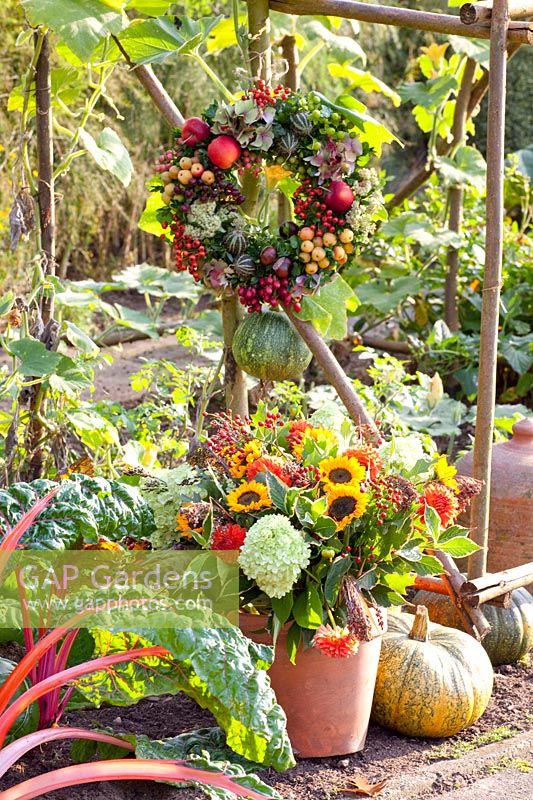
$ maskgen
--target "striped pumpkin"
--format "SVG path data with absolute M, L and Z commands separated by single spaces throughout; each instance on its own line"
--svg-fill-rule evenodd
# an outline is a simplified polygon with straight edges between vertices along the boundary
M 524 587 L 513 591 L 511 608 L 507 609 L 487 604 L 483 604 L 482 611 L 491 626 L 491 632 L 484 638 L 482 643 L 494 666 L 514 663 L 527 654 L 533 647 L 533 597 Z M 448 597 L 424 591 L 418 591 L 413 602 L 427 606 L 431 621 L 463 630 L 462 619 Z
M 407 614 L 389 615 L 388 631 L 384 634 L 375 691 L 372 718 L 375 722 L 408 736 L 431 738 L 451 736 L 473 724 L 484 713 L 492 693 L 493 673 L 490 661 L 480 644 L 473 638 L 465 633 L 430 622 L 425 606 L 418 606 L 414 616 Z

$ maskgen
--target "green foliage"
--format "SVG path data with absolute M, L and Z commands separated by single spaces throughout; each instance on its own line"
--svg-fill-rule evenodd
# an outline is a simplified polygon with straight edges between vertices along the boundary
M 135 489 L 119 482 L 73 474 L 69 479 L 64 480 L 54 498 L 37 519 L 23 539 L 22 544 L 32 549 L 48 549 L 59 550 L 79 548 L 84 543 L 96 543 L 100 535 L 116 542 L 126 536 L 149 537 L 155 528 L 151 510 Z M 37 480 L 30 483 L 14 483 L 7 489 L 0 489 L 0 512 L 5 523 L 12 527 L 32 505 L 56 485 L 49 480 Z
M 266 671 L 272 660 L 272 648 L 254 644 L 236 628 L 206 628 L 202 629 L 155 630 L 132 633 L 112 634 L 106 631 L 93 631 L 96 643 L 95 656 L 122 651 L 134 645 L 158 644 L 168 649 L 171 655 L 163 659 L 152 659 L 150 671 L 130 662 L 116 666 L 112 673 L 100 673 L 80 680 L 76 688 L 85 698 L 98 706 L 102 703 L 124 706 L 131 705 L 143 697 L 183 691 L 203 707 L 209 709 L 225 732 L 227 745 L 237 753 L 254 762 L 280 770 L 286 769 L 295 764 L 285 728 L 285 716 L 275 699 Z

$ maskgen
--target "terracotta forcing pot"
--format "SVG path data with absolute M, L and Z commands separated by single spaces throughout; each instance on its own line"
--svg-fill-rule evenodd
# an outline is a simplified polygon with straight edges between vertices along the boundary
M 514 424 L 512 438 L 508 441 L 493 445 L 492 452 L 488 562 L 488 571 L 496 572 L 533 561 L 533 419 L 522 419 Z M 473 468 L 473 452 L 469 453 L 457 461 L 458 473 L 471 477 Z
M 345 659 L 327 657 L 316 648 L 298 649 L 295 666 L 290 663 L 286 650 L 286 639 L 289 626 L 284 626 L 276 643 L 274 662 L 268 673 L 279 703 L 286 713 L 288 733 L 295 753 L 301 757 L 327 757 L 352 753 L 363 750 L 369 722 L 382 640 L 381 635 L 369 642 L 361 643 L 357 654 Z M 270 634 L 263 630 L 269 617 L 240 613 L 240 629 L 254 641 L 263 644 L 273 644 Z

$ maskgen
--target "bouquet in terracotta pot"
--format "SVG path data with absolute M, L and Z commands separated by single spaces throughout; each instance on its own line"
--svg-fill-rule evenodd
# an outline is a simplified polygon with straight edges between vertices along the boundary
M 274 639 L 283 625 L 290 625 L 287 644 L 292 660 L 301 643 L 319 648 L 326 655 L 345 658 L 356 652 L 359 644 L 381 634 L 383 626 L 382 607 L 404 604 L 406 591 L 417 575 L 440 574 L 444 568 L 430 552 L 436 548 L 455 556 L 466 556 L 477 548 L 467 537 L 467 530 L 454 524 L 477 488 L 469 479 L 460 478 L 442 455 L 428 454 L 405 466 L 393 442 L 377 446 L 364 439 L 364 432 L 339 413 L 329 417 L 326 409 L 307 419 L 289 420 L 261 406 L 250 421 L 224 413 L 210 417 L 210 435 L 189 456 L 190 474 L 182 489 L 188 499 L 179 505 L 174 532 L 166 544 L 228 551 L 227 557 L 237 559 L 241 570 L 241 608 L 254 613 L 268 613 Z

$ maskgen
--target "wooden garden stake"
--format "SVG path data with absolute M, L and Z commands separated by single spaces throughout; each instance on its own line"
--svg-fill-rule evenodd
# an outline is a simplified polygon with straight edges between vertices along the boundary
M 460 19 L 464 24 L 469 25 L 476 23 L 490 21 L 492 17 L 493 0 L 482 0 L 481 2 L 471 3 L 466 3 L 460 7 Z M 526 0 L 509 0 L 508 9 L 510 19 L 524 19 L 533 15 L 533 3 Z
M 293 91 L 297 91 L 300 85 L 298 69 L 298 49 L 296 43 L 296 37 L 293 35 L 285 35 L 281 40 L 280 45 L 282 57 L 286 65 L 286 71 L 283 82 L 289 88 Z M 289 199 L 280 191 L 278 194 L 278 220 L 280 223 L 290 219 L 291 210 Z
M 463 143 L 468 115 L 468 106 L 474 78 L 478 63 L 469 57 L 466 62 L 460 88 L 457 96 L 452 129 L 452 137 L 457 147 Z M 445 321 L 451 331 L 458 331 L 460 326 L 459 321 L 457 297 L 457 292 L 459 261 L 459 249 L 455 247 L 449 247 L 447 257 L 447 268 L 445 284 Z M 449 215 L 449 230 L 459 235 L 462 227 L 464 190 L 461 184 L 450 186 L 448 193 Z
M 386 6 L 352 0 L 271 0 L 270 5 L 273 10 L 290 14 L 305 15 L 324 14 L 373 23 L 389 25 L 446 34 L 458 35 L 473 38 L 490 39 L 491 27 L 483 23 L 465 25 L 458 16 Z M 513 22 L 508 25 L 506 41 L 528 44 L 533 44 L 533 26 L 526 22 Z
M 469 557 L 468 575 L 470 579 L 478 578 L 486 573 L 489 517 L 493 430 L 496 387 L 499 308 L 502 267 L 504 150 L 506 73 L 506 34 L 509 23 L 508 14 L 508 0 L 494 0 L 492 13 L 489 73 L 489 98 L 487 139 L 486 253 L 482 295 L 478 391 L 476 425 L 473 460 L 473 476 L 483 482 L 483 487 L 472 503 L 471 524 L 473 529 L 472 538 L 482 548 Z
M 271 76 L 271 56 L 270 33 L 269 0 L 248 0 L 248 21 L 250 42 L 249 43 L 249 52 L 251 71 L 254 80 L 261 79 L 269 84 Z

